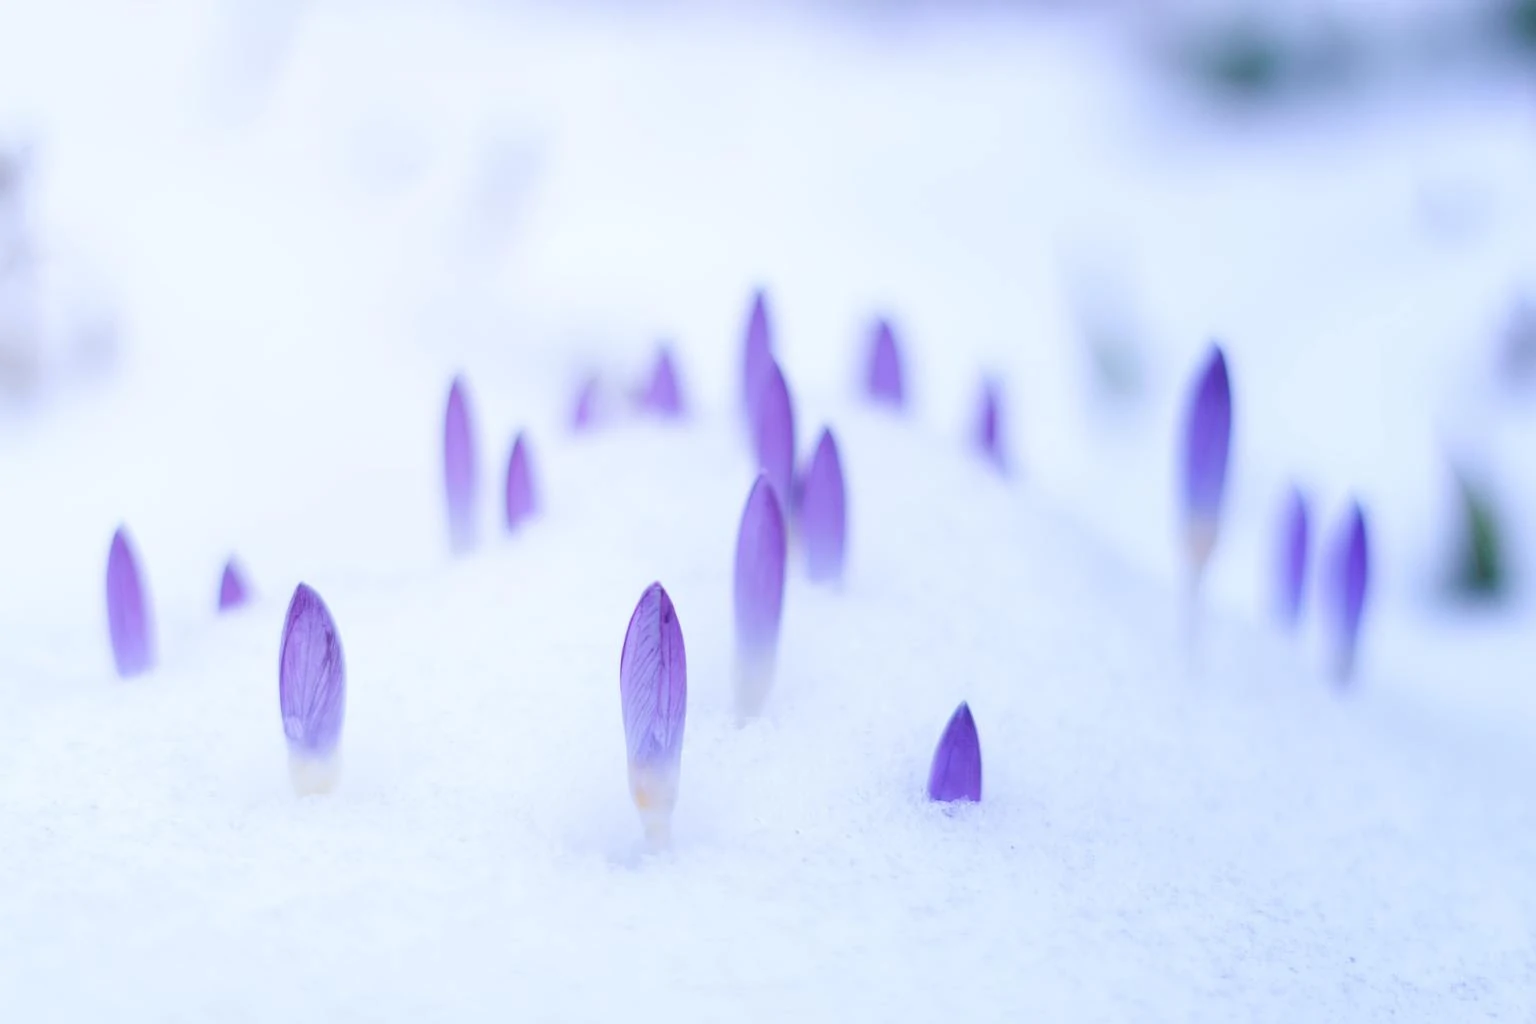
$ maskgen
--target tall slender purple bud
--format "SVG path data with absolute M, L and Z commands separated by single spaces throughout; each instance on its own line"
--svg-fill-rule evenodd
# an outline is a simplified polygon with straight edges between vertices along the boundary
M 795 427 L 792 401 L 783 375 L 777 364 L 769 361 L 765 383 L 759 397 L 753 435 L 758 468 L 766 476 L 781 504 L 786 510 L 792 497 L 795 459 Z
M 345 662 L 340 639 L 330 613 L 320 596 L 303 582 L 296 589 L 286 615 L 279 656 L 279 693 L 282 721 L 290 755 L 290 768 L 293 784 L 299 795 L 329 791 L 335 784 L 339 770 L 339 745 L 345 712 L 346 681 Z
M 982 768 L 978 734 L 968 703 L 962 702 L 950 718 L 935 750 L 929 777 L 927 791 L 930 800 L 939 802 L 960 801 L 980 801 L 982 790 Z
M 224 567 L 221 579 L 218 603 L 219 612 L 237 609 L 247 604 L 250 598 L 249 588 L 243 572 L 235 559 L 231 556 Z
M 464 554 L 473 548 L 477 540 L 477 469 L 473 425 L 463 378 L 455 376 L 451 387 L 446 408 L 444 431 L 444 477 L 451 549 L 454 554 Z
M 1367 528 L 1363 511 L 1358 502 L 1353 502 L 1347 514 L 1344 525 L 1334 544 L 1331 585 L 1334 596 L 1336 657 L 1335 666 L 1336 679 L 1341 686 L 1350 680 L 1355 671 L 1360 627 L 1368 591 L 1369 567 Z
M 768 369 L 773 360 L 771 323 L 765 290 L 759 289 L 754 295 L 745 331 L 743 367 L 743 402 L 748 415 L 748 424 L 755 424 L 757 417 L 757 404 L 759 393 L 767 381 Z
M 991 462 L 1001 472 L 1007 473 L 1008 463 L 1001 432 L 1001 388 L 996 380 L 988 378 L 983 383 L 975 432 L 975 445 L 979 453 Z
M 1282 624 L 1294 630 L 1299 623 L 1303 603 L 1309 548 L 1309 512 L 1306 498 L 1299 488 L 1292 487 L 1287 497 L 1281 521 L 1277 566 L 1277 611 Z
M 844 570 L 847 527 L 844 478 L 838 446 L 830 428 L 825 428 L 821 434 L 809 468 L 805 473 L 799 509 L 801 533 L 806 554 L 808 577 L 814 581 L 840 581 Z
M 660 583 L 652 583 L 641 596 L 627 628 L 620 660 L 620 697 L 627 748 L 629 783 L 647 838 L 654 844 L 664 844 L 669 837 L 671 815 L 676 802 L 687 704 L 687 668 L 683 635 L 673 604 Z
M 902 364 L 894 331 L 889 321 L 882 318 L 874 326 L 871 337 L 866 384 L 868 395 L 877 402 L 899 408 L 905 405 L 904 378 Z
M 674 358 L 670 349 L 663 345 L 658 352 L 650 380 L 640 399 L 640 407 L 665 417 L 680 417 L 684 411 Z
M 1183 474 L 1184 522 L 1186 550 L 1193 579 L 1199 580 L 1217 540 L 1226 479 L 1231 432 L 1231 395 L 1226 361 L 1220 345 L 1212 345 L 1189 399 L 1185 421 Z
M 505 523 L 509 531 L 515 530 L 538 510 L 527 441 L 524 432 L 519 432 L 515 440 L 509 460 L 505 485 Z
M 127 679 L 148 671 L 156 663 L 152 620 L 138 560 L 125 526 L 120 526 L 114 535 L 109 552 L 106 580 L 106 592 L 109 632 L 116 669 L 121 678 Z
M 746 502 L 739 529 L 735 560 L 734 603 L 736 638 L 736 708 L 739 716 L 746 719 L 759 713 L 773 680 L 782 614 L 786 564 L 786 531 L 780 504 L 766 475 L 759 475 Z
M 576 432 L 582 432 L 592 428 L 596 423 L 599 385 L 597 377 L 591 376 L 584 380 L 578 392 L 572 415 L 572 429 Z

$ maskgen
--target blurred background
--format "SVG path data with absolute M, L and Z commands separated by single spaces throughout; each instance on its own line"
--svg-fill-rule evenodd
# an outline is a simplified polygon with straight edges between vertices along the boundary
M 377 509 L 432 520 L 439 406 L 450 374 L 465 369 L 482 391 L 490 433 L 564 430 L 576 387 L 594 373 L 614 409 L 668 339 L 703 419 L 729 417 L 751 290 L 769 289 L 786 369 L 804 408 L 825 411 L 852 397 L 869 317 L 888 311 L 904 333 L 919 418 L 933 431 L 964 437 L 982 373 L 1004 381 L 1019 486 L 1039 489 L 1143 573 L 1178 581 L 1173 475 L 1177 423 L 1189 376 L 1212 338 L 1230 353 L 1236 412 L 1230 522 L 1209 583 L 1233 615 L 1269 616 L 1280 504 L 1293 482 L 1312 495 L 1324 544 L 1352 494 L 1368 507 L 1378 559 L 1369 671 L 1390 685 L 1451 691 L 1488 720 L 1536 724 L 1536 698 L 1514 669 L 1536 657 L 1529 602 L 1536 458 L 1536 5 L 1525 0 L 1132 0 L 567 3 L 142 0 L 132 3 L 14 3 L 0 8 L 0 471 L 6 483 L 0 610 L 17 628 L 20 660 L 55 658 L 62 625 L 98 603 L 100 561 L 114 524 L 132 519 L 145 547 L 179 553 L 156 585 L 191 606 L 233 545 L 280 578 L 321 562 L 363 575 L 415 571 L 440 557 L 433 528 L 406 535 Z

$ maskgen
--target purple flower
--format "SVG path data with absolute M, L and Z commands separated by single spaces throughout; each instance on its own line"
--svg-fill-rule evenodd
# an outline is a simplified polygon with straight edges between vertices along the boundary
M 736 637 L 736 705 L 739 716 L 750 717 L 759 713 L 774 673 L 782 613 L 786 555 L 785 526 L 779 502 L 766 476 L 759 475 L 749 496 L 740 522 L 735 559 L 734 602 Z
M 579 390 L 572 415 L 572 428 L 576 433 L 590 429 L 596 422 L 599 384 L 595 375 L 584 380 Z
M 672 354 L 668 347 L 662 346 L 659 350 L 649 384 L 639 400 L 642 408 L 667 417 L 679 417 L 684 412 L 677 375 Z
M 1000 426 L 1000 412 L 1001 398 L 1000 385 L 989 377 L 983 384 L 975 435 L 975 444 L 978 451 L 1002 472 L 1007 471 L 1007 460 L 1003 445 Z
M 642 595 L 632 615 L 625 635 L 620 664 L 620 696 L 627 748 L 630 788 L 648 838 L 655 842 L 665 842 L 676 797 L 687 704 L 687 672 L 685 646 L 679 620 L 669 596 L 659 583 L 652 583 Z
M 537 511 L 537 506 L 528 451 L 524 433 L 520 431 L 515 440 L 508 464 L 505 488 L 505 520 L 508 531 L 514 530 Z
M 152 669 L 155 661 L 153 634 L 148 602 L 137 559 L 125 527 L 120 526 L 113 537 L 109 552 L 106 582 L 106 591 L 109 631 L 116 668 L 120 677 L 126 679 Z
M 249 600 L 249 589 L 243 573 L 235 559 L 231 557 L 226 563 L 222 574 L 218 602 L 219 611 L 233 610 L 244 606 Z
M 1193 575 L 1197 580 L 1202 573 L 1216 542 L 1226 477 L 1231 431 L 1231 395 L 1225 357 L 1219 345 L 1213 345 L 1190 397 L 1185 423 L 1183 476 L 1185 525 L 1187 553 Z
M 950 718 L 935 750 L 928 783 L 928 795 L 931 800 L 941 802 L 964 800 L 980 801 L 982 788 L 982 767 L 978 736 L 973 718 L 967 703 L 962 702 Z
M 765 290 L 759 289 L 754 296 L 745 334 L 743 368 L 743 402 L 748 414 L 748 424 L 755 424 L 757 417 L 756 405 L 761 388 L 766 384 L 769 365 L 773 362 L 772 349 L 772 335 Z
M 1292 487 L 1287 498 L 1281 525 L 1278 559 L 1278 582 L 1277 606 L 1280 619 L 1287 628 L 1294 629 L 1299 622 L 1304 592 L 1309 542 L 1309 517 L 1306 497 L 1298 488 Z
M 345 663 L 342 647 L 332 617 L 318 593 L 302 582 L 296 589 L 287 612 L 279 656 L 279 698 L 284 731 L 289 748 L 294 785 L 301 794 L 326 791 L 335 783 L 336 757 L 345 711 Z
M 1334 545 L 1332 586 L 1334 590 L 1336 622 L 1336 678 L 1342 686 L 1353 674 L 1357 657 L 1358 637 L 1368 589 L 1369 565 L 1367 531 L 1363 510 L 1358 502 L 1352 502 L 1344 527 Z
M 793 407 L 786 383 L 778 365 L 770 360 L 765 382 L 759 397 L 753 435 L 758 468 L 767 478 L 780 502 L 787 508 L 792 495 L 795 455 L 795 429 Z
M 889 322 L 882 318 L 874 326 L 871 341 L 866 385 L 869 396 L 878 402 L 899 408 L 905 404 L 904 385 L 901 360 L 894 332 Z
M 454 554 L 464 554 L 474 547 L 477 537 L 476 508 L 477 501 L 476 456 L 472 423 L 467 400 L 465 383 L 462 377 L 454 377 L 446 406 L 444 433 L 444 475 L 451 549 Z
M 842 578 L 845 559 L 846 529 L 845 485 L 838 446 L 828 427 L 821 434 L 809 468 L 805 473 L 799 509 L 801 528 L 806 554 L 808 576 L 814 581 L 832 581 Z

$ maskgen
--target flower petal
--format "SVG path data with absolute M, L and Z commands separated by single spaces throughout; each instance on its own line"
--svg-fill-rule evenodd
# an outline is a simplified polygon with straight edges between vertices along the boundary
M 979 740 L 973 718 L 967 703 L 962 702 L 949 720 L 935 751 L 929 777 L 927 792 L 930 800 L 944 802 L 961 800 L 980 801 L 982 789 L 982 770 Z
M 148 601 L 137 557 L 125 527 L 119 527 L 114 536 L 109 551 L 106 586 L 109 633 L 117 672 L 124 679 L 138 675 L 152 668 L 155 661 L 153 630 Z
M 888 320 L 882 318 L 876 321 L 872 331 L 866 385 L 869 396 L 880 403 L 899 408 L 905 405 L 904 379 L 901 360 L 894 331 Z
M 249 589 L 243 573 L 235 559 L 231 557 L 226 563 L 222 573 L 218 603 L 218 608 L 221 612 L 240 608 L 249 602 Z
M 792 401 L 783 375 L 777 364 L 770 361 L 757 405 L 757 416 L 753 435 L 758 468 L 768 479 L 784 509 L 792 495 L 795 455 L 795 427 Z
M 444 477 L 451 550 L 456 554 L 466 553 L 474 547 L 477 537 L 476 506 L 477 502 L 476 453 L 465 382 L 461 377 L 455 377 L 450 388 L 444 422 Z
M 782 615 L 785 575 L 786 547 L 785 524 L 778 499 L 766 476 L 759 474 L 745 506 L 738 535 L 735 562 L 734 601 L 737 661 L 737 710 L 743 717 L 757 714 L 772 682 Z
M 279 698 L 284 731 L 291 752 L 313 760 L 331 757 L 339 743 L 345 712 L 345 661 L 342 646 L 332 616 L 318 593 L 302 582 L 296 589 L 286 613 L 279 658 Z
M 829 581 L 841 579 L 844 569 L 847 525 L 845 486 L 838 445 L 829 427 L 821 434 L 809 468 L 805 473 L 800 501 L 800 525 L 805 548 L 809 578 L 815 581 Z
M 679 417 L 684 411 L 673 354 L 668 347 L 662 346 L 658 352 L 650 380 L 640 400 L 641 408 L 666 417 Z
M 1221 347 L 1213 344 L 1189 398 L 1184 430 L 1183 489 L 1187 553 L 1193 573 L 1198 577 L 1202 572 L 1216 541 L 1226 480 L 1231 432 L 1231 395 L 1226 361 Z
M 1342 685 L 1354 675 L 1360 630 L 1368 590 L 1369 562 L 1367 530 L 1363 509 L 1358 502 L 1352 502 L 1334 548 L 1333 577 L 1336 642 L 1336 679 Z
M 514 530 L 537 511 L 537 503 L 533 481 L 530 459 L 525 433 L 519 432 L 515 440 L 508 464 L 505 487 L 505 522 L 508 530 Z

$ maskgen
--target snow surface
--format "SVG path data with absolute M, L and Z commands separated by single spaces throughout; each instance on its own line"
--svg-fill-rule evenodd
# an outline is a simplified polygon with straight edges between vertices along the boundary
M 110 374 L 58 373 L 0 431 L 0 581 L 0 1020 L 526 1019 L 531 1020 L 1519 1020 L 1536 1008 L 1536 696 L 1524 675 L 1536 652 L 1528 596 L 1493 614 L 1445 608 L 1431 594 L 1448 446 L 1473 449 L 1529 508 L 1532 417 L 1486 382 L 1493 333 L 1536 265 L 1536 153 L 1524 84 L 1492 78 L 1234 123 L 1154 89 L 1096 23 L 993 12 L 981 20 L 682 12 L 614 15 L 461 5 L 163 5 L 0 9 L 0 109 L 38 133 L 38 230 L 94 275 L 119 340 Z M 738 729 L 730 716 L 730 562 L 751 471 L 735 407 L 739 334 L 757 282 L 769 284 L 803 451 L 833 422 L 849 477 L 851 573 L 840 593 L 790 579 L 778 683 L 763 721 Z M 1379 565 L 1357 691 L 1331 690 L 1315 643 L 1276 636 L 1266 619 L 1273 518 L 1293 477 L 1319 497 L 1325 537 L 1352 492 L 1368 504 Z M 691 699 L 673 850 L 646 856 L 626 791 L 616 669 L 628 613 L 653 578 L 673 595 L 688 645 Z M 1213 332 L 1228 340 L 1237 409 L 1231 511 L 1192 651 L 1174 535 L 1173 440 L 1186 376 Z M 340 788 L 325 799 L 292 796 L 276 705 L 276 652 L 286 599 L 301 578 L 326 597 L 346 646 L 350 685 Z M 466 561 L 448 559 L 439 466 L 442 401 L 462 369 L 478 421 L 488 531 L 514 431 L 529 427 L 544 514 Z M 131 685 L 113 679 L 101 590 L 108 542 L 119 520 L 134 532 L 154 602 L 163 667 Z M 1116 405 L 1094 391 L 1070 301 L 1076 267 L 1120 288 L 1142 341 L 1142 398 Z M 985 802 L 949 812 L 921 800 L 932 745 L 960 699 L 975 711 L 983 750 Z M 853 400 L 868 316 L 896 317 L 916 401 L 905 420 Z M 635 420 L 624 408 L 663 336 L 674 339 L 693 418 L 680 426 Z M 1004 379 L 1017 477 L 1002 481 L 964 447 L 983 371 Z M 565 430 L 578 381 L 595 370 L 604 385 L 606 424 L 581 438 Z M 256 604 L 216 619 L 218 572 L 233 551 L 252 575 Z

